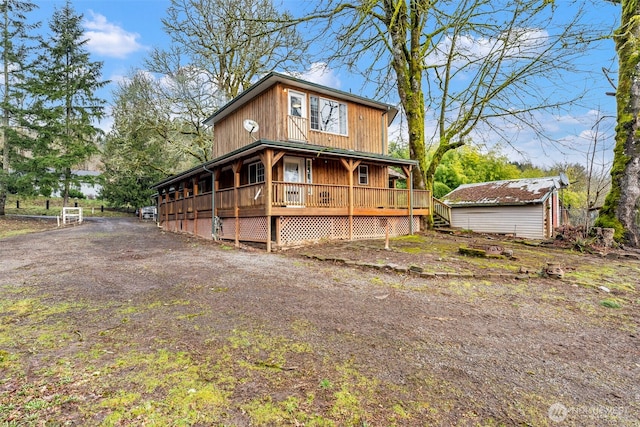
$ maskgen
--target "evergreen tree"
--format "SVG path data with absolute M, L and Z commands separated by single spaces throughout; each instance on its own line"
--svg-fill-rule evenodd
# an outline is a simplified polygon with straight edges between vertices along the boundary
M 153 93 L 154 81 L 147 73 L 135 73 L 131 78 L 120 84 L 114 92 L 113 114 L 114 122 L 112 131 L 107 135 L 102 157 L 104 167 L 101 197 L 116 207 L 137 207 L 147 205 L 153 192 L 150 188 L 152 184 L 173 173 L 176 166 L 181 164 L 181 150 L 169 150 L 163 133 L 158 129 L 168 129 L 170 125 L 161 111 L 163 107 L 157 103 Z
M 96 96 L 96 91 L 109 82 L 101 80 L 102 62 L 92 62 L 85 45 L 89 39 L 83 38 L 84 32 L 81 26 L 82 15 L 77 15 L 68 0 L 64 7 L 55 11 L 49 23 L 51 36 L 43 41 L 37 66 L 27 86 L 35 98 L 33 130 L 37 135 L 37 142 L 31 151 L 37 165 L 39 177 L 36 184 L 42 194 L 47 194 L 54 190 L 61 190 L 64 207 L 68 202 L 70 188 L 80 185 L 80 179 L 72 174 L 72 170 L 98 152 L 96 141 L 101 132 L 95 125 L 95 121 L 103 117 L 105 101 Z
M 1 0 L 0 5 L 0 17 L 2 72 L 0 134 L 0 165 L 0 216 L 5 215 L 6 197 L 10 187 L 16 188 L 15 178 L 20 176 L 18 166 L 21 160 L 20 155 L 24 147 L 22 143 L 29 136 L 19 131 L 20 120 L 27 99 L 21 85 L 25 78 L 25 74 L 29 66 L 28 59 L 31 44 L 35 39 L 31 32 L 38 27 L 40 23 L 28 24 L 26 15 L 37 7 L 33 2 L 18 0 Z

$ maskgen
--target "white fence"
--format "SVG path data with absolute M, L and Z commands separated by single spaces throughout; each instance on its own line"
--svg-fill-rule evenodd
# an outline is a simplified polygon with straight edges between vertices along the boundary
M 62 207 L 62 225 L 70 224 L 74 223 L 81 224 L 83 221 L 83 212 L 81 207 Z M 58 226 L 60 226 L 60 217 L 58 217 Z

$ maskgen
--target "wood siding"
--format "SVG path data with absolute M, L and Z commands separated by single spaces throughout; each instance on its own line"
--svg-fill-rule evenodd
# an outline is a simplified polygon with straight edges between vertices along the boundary
M 453 207 L 451 210 L 451 225 L 456 228 L 469 229 L 477 232 L 481 232 L 501 234 L 514 234 L 519 237 L 538 239 L 542 239 L 546 238 L 543 210 L 543 204 L 535 204 L 537 205 L 515 206 L 471 207 Z
M 250 144 L 255 140 L 252 138 L 271 140 L 281 140 L 278 129 L 279 121 L 275 119 L 281 114 L 285 114 L 284 112 L 280 113 L 280 97 L 277 96 L 277 86 L 274 86 L 261 94 L 247 104 L 241 107 L 232 114 L 215 124 L 214 132 L 215 140 L 213 152 L 215 158 L 219 157 Z M 259 130 L 253 134 L 253 138 L 244 128 L 243 124 L 245 119 L 250 119 L 256 121 L 259 125 Z
M 311 144 L 349 150 L 387 155 L 387 136 L 388 116 L 384 110 L 297 88 L 294 86 L 278 83 L 215 124 L 215 142 L 213 152 L 214 159 L 252 143 L 254 140 L 244 128 L 243 123 L 245 119 L 251 119 L 257 122 L 261 128 L 252 135 L 257 139 L 279 141 L 302 140 Z M 347 136 L 323 132 L 310 129 L 310 95 L 342 102 L 347 105 Z M 298 120 L 296 126 L 301 127 L 294 138 L 290 138 L 289 131 L 288 98 L 290 90 L 306 94 L 306 119 Z

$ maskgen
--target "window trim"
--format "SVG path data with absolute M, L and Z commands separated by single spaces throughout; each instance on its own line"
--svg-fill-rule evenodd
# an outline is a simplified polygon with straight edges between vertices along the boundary
M 309 95 L 309 113 L 310 129 L 313 131 L 336 135 L 343 136 L 349 136 L 348 117 L 348 105 L 346 102 L 324 97 L 317 95 Z M 337 132 L 329 131 L 321 129 L 320 120 L 320 101 L 322 100 L 338 104 L 338 125 L 339 131 Z M 340 132 L 341 128 L 340 111 L 342 106 L 344 106 L 344 133 Z M 314 112 L 313 110 L 314 98 L 317 102 L 315 114 L 317 115 L 314 118 Z M 318 128 L 314 128 L 314 120 L 315 122 L 315 126 Z
M 305 93 L 294 90 L 288 89 L 288 115 L 294 117 L 307 118 L 307 106 L 306 108 L 307 100 L 307 96 Z M 300 114 L 299 116 L 292 114 L 292 97 L 300 97 L 301 104 L 300 109 Z
M 260 161 L 256 161 L 251 163 L 247 165 L 248 173 L 248 184 L 256 184 L 265 182 L 265 169 L 263 163 Z M 252 167 L 255 167 L 255 176 L 252 182 Z M 262 180 L 259 180 L 260 175 L 262 176 Z M 260 174 L 260 170 L 263 172 Z
M 358 168 L 358 184 L 364 186 L 368 186 L 369 184 L 369 169 L 368 165 L 359 165 Z M 363 182 L 363 177 L 365 178 L 365 182 Z

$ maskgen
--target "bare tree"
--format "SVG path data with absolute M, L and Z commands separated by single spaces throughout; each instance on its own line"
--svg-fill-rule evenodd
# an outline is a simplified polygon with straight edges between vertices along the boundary
M 465 144 L 482 129 L 491 133 L 493 141 L 511 143 L 513 134 L 507 128 L 530 128 L 542 138 L 546 133 L 537 119 L 537 113 L 543 110 L 556 110 L 580 100 L 568 87 L 580 90 L 565 74 L 576 69 L 574 59 L 582 55 L 591 42 L 598 39 L 603 29 L 590 28 L 580 24 L 584 10 L 579 2 L 572 3 L 572 7 L 561 10 L 553 2 L 541 0 L 496 1 L 492 0 L 463 0 L 459 2 L 413 0 L 365 0 L 353 3 L 335 0 L 320 7 L 296 22 L 323 22 L 325 38 L 330 40 L 328 61 L 345 65 L 351 70 L 359 71 L 378 87 L 380 96 L 389 88 L 395 87 L 408 124 L 410 156 L 420 164 L 414 175 L 414 181 L 418 187 L 432 189 L 435 172 L 444 154 Z M 424 122 L 433 123 L 434 134 L 427 135 Z
M 180 151 L 192 160 L 193 164 L 210 160 L 212 155 L 213 136 L 210 130 L 203 127 L 202 122 L 217 109 L 244 89 L 258 76 L 273 69 L 299 65 L 303 60 L 304 44 L 294 28 L 276 32 L 271 30 L 275 24 L 257 22 L 251 18 L 259 16 L 270 22 L 291 19 L 288 14 L 279 12 L 270 0 L 172 0 L 163 23 L 165 31 L 171 37 L 171 45 L 164 49 L 157 48 L 152 51 L 145 64 L 148 71 L 160 76 L 154 92 L 158 105 L 162 105 L 164 118 L 155 129 L 174 149 Z

